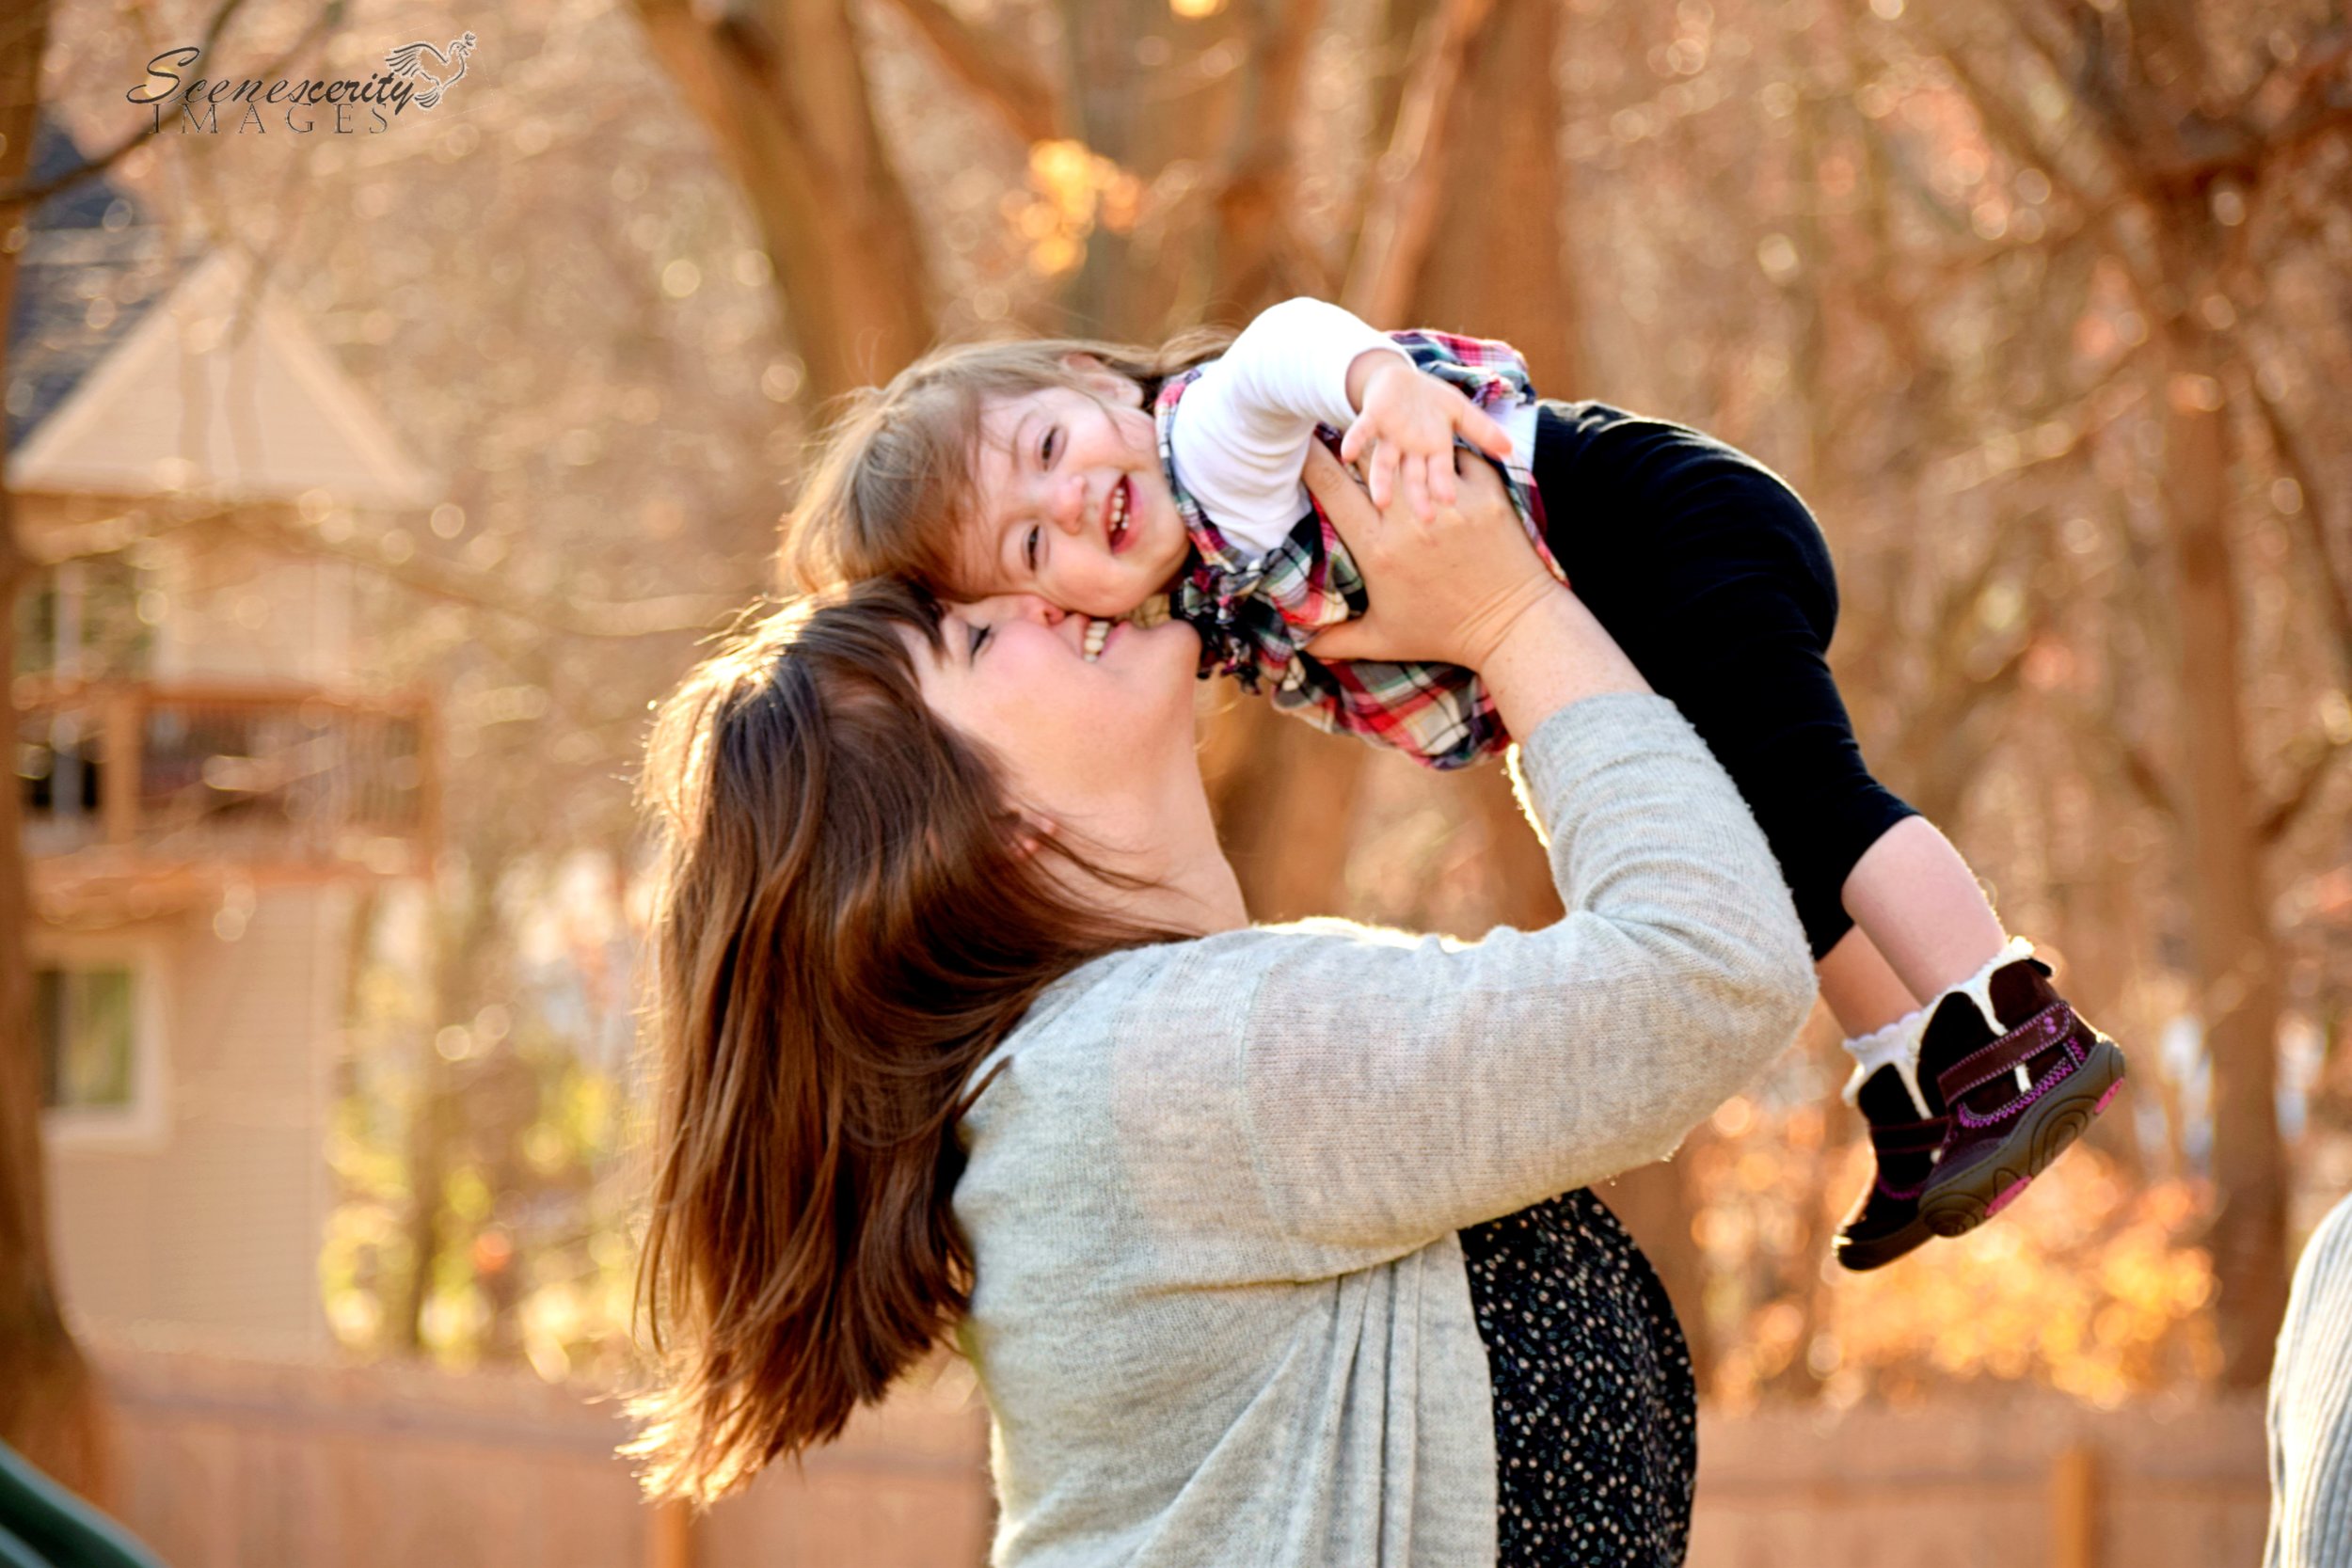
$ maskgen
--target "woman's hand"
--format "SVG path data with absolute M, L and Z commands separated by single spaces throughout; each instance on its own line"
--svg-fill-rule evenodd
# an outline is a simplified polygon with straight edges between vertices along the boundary
M 1459 500 L 1424 524 L 1400 498 L 1377 513 L 1351 477 L 1320 443 L 1311 443 L 1304 476 L 1364 573 L 1371 605 L 1365 616 L 1325 629 L 1308 648 L 1318 657 L 1452 662 L 1476 671 L 1511 735 L 1531 736 L 1549 715 L 1585 697 L 1613 692 L 1647 693 L 1650 686 L 1584 605 L 1544 567 L 1491 467 L 1473 457 L 1456 460 Z
M 1364 575 L 1371 606 L 1364 616 L 1321 631 L 1308 646 L 1315 657 L 1447 662 L 1481 670 L 1528 609 L 1566 592 L 1539 559 L 1493 467 L 1462 449 L 1453 449 L 1457 499 L 1424 521 L 1404 496 L 1392 496 L 1385 509 L 1376 509 L 1348 471 L 1319 442 L 1310 444 L 1303 478 Z

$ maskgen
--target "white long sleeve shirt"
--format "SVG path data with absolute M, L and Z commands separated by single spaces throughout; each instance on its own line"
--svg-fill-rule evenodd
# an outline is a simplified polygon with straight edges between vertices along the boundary
M 1393 341 L 1339 306 L 1301 296 L 1271 308 L 1255 318 L 1220 358 L 1204 367 L 1183 399 L 1169 439 L 1177 481 L 1196 499 L 1230 544 L 1255 556 L 1280 544 L 1310 507 L 1301 478 L 1309 441 L 1318 424 L 1344 432 L 1357 417 L 1346 391 L 1347 371 L 1359 355 L 1381 349 L 1412 362 Z M 1510 465 L 1524 472 L 1533 462 L 1536 404 L 1532 401 L 1492 413 L 1513 438 Z

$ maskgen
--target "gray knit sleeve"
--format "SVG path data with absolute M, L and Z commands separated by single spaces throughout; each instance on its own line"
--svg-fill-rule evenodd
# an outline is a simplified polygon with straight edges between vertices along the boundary
M 1809 951 L 1772 851 L 1726 774 L 1669 701 L 1629 692 L 1584 698 L 1550 717 L 1521 748 L 1525 796 L 1549 832 L 1552 875 L 1569 913 L 1541 931 L 1500 928 L 1472 945 L 1331 924 L 1291 931 L 1250 998 L 1234 1072 L 1246 1148 L 1268 1218 L 1311 1272 L 1339 1272 L 1668 1154 L 1692 1126 L 1787 1045 L 1816 994 Z
M 2273 1496 L 2265 1568 L 2352 1568 L 2352 1196 L 2329 1212 L 2309 1242 L 2297 1268 L 2278 1346 L 2269 1391 L 2268 1435 Z

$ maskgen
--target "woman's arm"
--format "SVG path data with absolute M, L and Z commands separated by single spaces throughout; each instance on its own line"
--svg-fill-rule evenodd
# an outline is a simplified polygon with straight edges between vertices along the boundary
M 1320 494 L 1360 557 L 1389 633 L 1481 670 L 1520 736 L 1524 795 L 1549 837 L 1550 870 L 1568 914 L 1538 932 L 1501 928 L 1474 945 L 1334 926 L 1273 933 L 1282 951 L 1256 970 L 1231 1058 L 1200 1068 L 1223 1075 L 1238 1101 L 1239 1148 L 1268 1225 L 1301 1249 L 1296 1266 L 1311 1274 L 1343 1271 L 1659 1157 L 1788 1043 L 1815 995 L 1809 951 L 1771 851 L 1726 775 L 1671 704 L 1653 695 L 1592 617 L 1543 570 L 1492 483 L 1466 469 L 1460 514 L 1423 536 L 1401 506 L 1368 531 L 1359 497 Z M 1496 541 L 1510 541 L 1534 573 L 1523 575 Z
M 1537 932 L 1500 928 L 1474 944 L 1329 927 L 1291 932 L 1249 1000 L 1236 1071 L 1249 1153 L 1274 1228 L 1295 1242 L 1391 1254 L 1669 1154 L 1688 1131 L 1779 1053 L 1807 1015 L 1815 993 L 1810 956 L 1775 862 L 1719 766 L 1668 702 L 1654 696 L 1617 692 L 1584 698 L 1553 713 L 1521 749 L 1526 795 L 1549 832 L 1552 877 L 1569 913 Z M 1343 1271 L 1365 1259 L 1345 1254 L 1323 1263 Z

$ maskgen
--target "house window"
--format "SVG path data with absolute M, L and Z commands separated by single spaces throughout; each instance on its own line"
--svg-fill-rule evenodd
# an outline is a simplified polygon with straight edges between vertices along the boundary
M 138 1027 L 134 972 L 125 964 L 95 964 L 85 966 L 40 965 L 34 971 L 34 1025 L 41 1057 L 43 1105 L 50 1110 L 129 1113 L 135 1106 L 138 1083 Z
M 80 683 L 130 680 L 145 676 L 153 659 L 154 639 L 151 620 L 160 600 L 141 570 L 119 555 L 70 560 L 39 569 L 20 593 L 15 622 L 17 675 L 36 677 L 36 689 L 53 681 L 67 693 L 53 703 L 37 703 L 21 712 L 16 721 L 16 769 L 32 854 L 67 854 L 97 840 L 104 794 L 106 759 L 101 700 L 72 695 Z
M 21 592 L 16 615 L 16 673 L 72 679 L 131 678 L 146 674 L 153 653 L 152 606 L 142 603 L 147 583 L 141 572 L 118 555 L 67 561 L 37 570 Z

